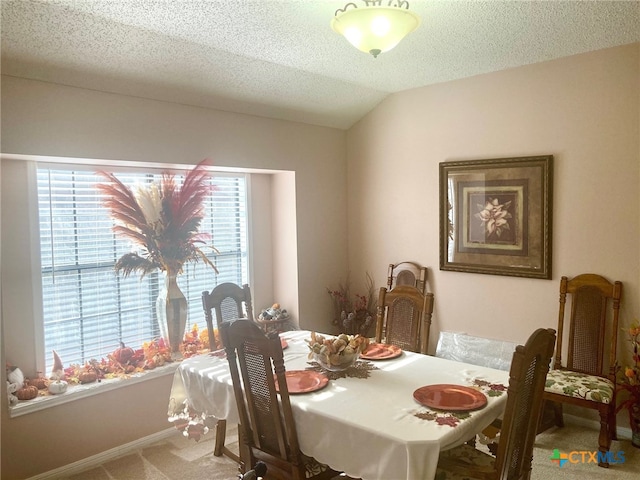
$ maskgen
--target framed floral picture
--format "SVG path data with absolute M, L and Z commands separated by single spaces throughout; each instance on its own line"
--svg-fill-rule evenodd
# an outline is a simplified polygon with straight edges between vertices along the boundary
M 553 166 L 553 155 L 542 156 L 443 162 L 439 165 L 440 195 L 440 270 L 551 279 L 551 251 Z

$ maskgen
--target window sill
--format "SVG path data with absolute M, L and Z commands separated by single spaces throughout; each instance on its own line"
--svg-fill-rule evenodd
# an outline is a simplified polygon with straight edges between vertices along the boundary
M 87 384 L 70 386 L 65 393 L 57 395 L 45 395 L 39 396 L 31 400 L 20 401 L 16 404 L 9 406 L 9 416 L 12 418 L 32 413 L 63 404 L 127 386 L 143 382 L 147 380 L 168 375 L 173 375 L 180 362 L 175 362 L 141 373 L 135 374 L 127 378 L 121 378 L 107 379 Z

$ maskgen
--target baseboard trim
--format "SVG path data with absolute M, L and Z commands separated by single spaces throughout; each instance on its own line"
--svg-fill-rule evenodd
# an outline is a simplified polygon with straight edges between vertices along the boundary
M 172 427 L 167 429 L 106 451 L 50 471 L 31 477 L 26 480 L 41 480 L 54 479 L 63 476 L 69 476 L 94 467 L 135 450 L 163 440 L 177 433 L 176 428 Z M 600 427 L 600 422 L 569 414 L 564 412 L 565 423 L 586 427 L 597 431 Z M 631 440 L 631 428 L 617 427 L 618 439 Z
M 565 423 L 569 423 L 575 425 L 587 427 L 594 430 L 599 431 L 600 429 L 600 423 L 601 422 L 570 414 L 565 412 L 563 415 Z M 631 440 L 632 435 L 630 427 L 628 428 L 617 426 L 616 430 L 618 439 Z
M 174 426 L 167 429 L 122 445 L 53 470 L 31 477 L 26 480 L 38 480 L 53 479 L 73 475 L 94 467 L 128 453 L 160 441 L 178 433 Z

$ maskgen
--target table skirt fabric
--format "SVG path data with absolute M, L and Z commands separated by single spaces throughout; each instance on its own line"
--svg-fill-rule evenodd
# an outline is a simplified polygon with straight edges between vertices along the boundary
M 440 451 L 459 445 L 473 437 L 503 412 L 506 402 L 507 372 L 404 351 L 401 356 L 394 359 L 371 362 L 375 367 L 365 379 L 362 375 L 331 380 L 325 388 L 314 392 L 290 396 L 301 449 L 304 453 L 349 475 L 367 480 L 409 480 L 434 478 Z M 184 360 L 176 371 L 170 398 L 169 415 L 183 410 L 185 402 L 194 410 L 237 424 L 238 416 L 226 358 L 220 353 L 202 355 Z M 481 409 L 460 414 L 430 410 L 414 400 L 413 393 L 417 388 L 433 384 L 451 384 L 482 387 L 487 394 L 487 405 Z M 287 371 L 309 369 L 308 349 L 305 339 L 311 338 L 309 331 L 293 331 L 282 334 L 289 344 L 284 353 Z

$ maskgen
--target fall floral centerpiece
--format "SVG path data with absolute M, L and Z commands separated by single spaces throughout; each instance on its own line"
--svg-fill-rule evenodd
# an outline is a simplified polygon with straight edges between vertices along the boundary
M 185 263 L 202 261 L 217 272 L 216 267 L 201 248 L 210 237 L 198 231 L 204 215 L 204 202 L 212 187 L 209 182 L 208 160 L 204 160 L 187 173 L 181 186 L 177 185 L 174 175 L 164 172 L 160 181 L 146 184 L 133 189 L 124 184 L 112 173 L 99 172 L 108 182 L 96 186 L 104 196 L 103 204 L 109 211 L 115 223 L 113 229 L 116 235 L 130 240 L 137 249 L 121 256 L 115 264 L 115 270 L 126 277 L 132 273 L 139 273 L 141 278 L 154 271 L 161 270 L 165 275 L 165 285 L 158 298 L 156 305 L 161 334 L 168 343 L 173 354 L 179 356 L 179 346 L 182 341 L 186 324 L 187 303 L 177 284 L 176 278 L 181 272 Z
M 96 186 L 104 195 L 103 205 L 108 209 L 115 222 L 113 230 L 116 234 L 133 242 L 140 250 L 124 254 L 116 263 L 115 270 L 127 276 L 132 273 L 139 273 L 143 276 L 157 270 L 181 273 L 184 263 L 202 261 L 217 271 L 215 266 L 199 246 L 205 244 L 209 236 L 198 231 L 204 215 L 204 200 L 213 187 L 208 183 L 209 173 L 206 167 L 209 162 L 205 159 L 187 174 L 181 187 L 176 184 L 174 175 L 164 172 L 161 181 L 142 185 L 132 189 L 125 185 L 113 174 L 105 172 L 98 172 L 109 181 Z
M 626 395 L 616 408 L 616 413 L 624 408 L 628 410 L 630 418 L 630 424 L 632 432 L 632 444 L 637 447 L 640 447 L 640 325 L 636 319 L 626 331 L 628 334 L 628 339 L 631 344 L 633 365 L 628 365 L 620 370 L 618 388 L 620 392 L 626 392 Z
M 327 289 L 332 301 L 334 312 L 332 324 L 337 327 L 341 333 L 345 333 L 349 335 L 359 335 L 367 336 L 371 327 L 375 323 L 377 303 L 373 280 L 371 276 L 367 273 L 366 294 L 355 293 L 352 298 L 351 294 L 349 278 L 344 284 L 339 284 L 337 289 Z
M 310 351 L 309 358 L 314 360 L 324 368 L 331 371 L 341 371 L 353 365 L 358 359 L 360 354 L 369 346 L 369 339 L 360 335 L 354 335 L 341 334 L 337 337 L 327 337 L 312 331 L 310 340 L 307 340 Z

